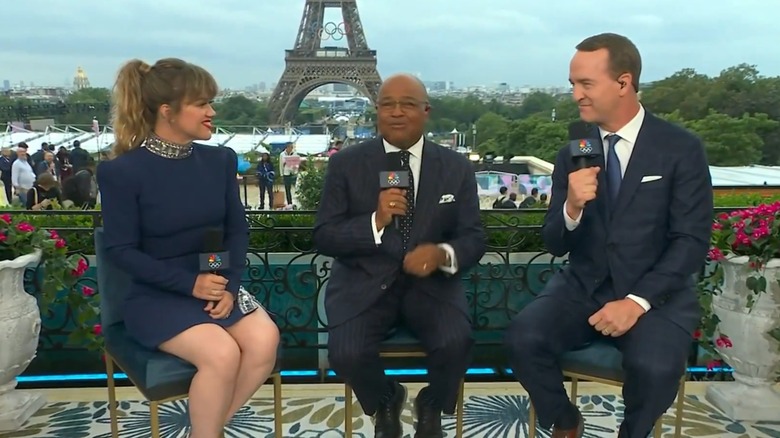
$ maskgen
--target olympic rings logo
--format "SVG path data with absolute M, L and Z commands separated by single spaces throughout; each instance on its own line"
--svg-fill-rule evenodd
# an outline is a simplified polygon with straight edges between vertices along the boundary
M 327 22 L 320 28 L 317 31 L 316 27 L 314 31 L 319 33 L 319 38 L 324 41 L 330 40 L 337 41 L 342 40 L 349 32 L 349 26 L 347 23 L 343 23 Z

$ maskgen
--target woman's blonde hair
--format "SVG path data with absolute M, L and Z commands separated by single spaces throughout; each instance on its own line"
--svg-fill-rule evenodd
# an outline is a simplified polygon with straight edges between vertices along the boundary
M 165 58 L 157 61 L 154 65 L 150 65 L 141 60 L 135 59 L 128 62 L 119 70 L 113 91 L 112 122 L 115 138 L 113 149 L 114 155 L 120 155 L 139 146 L 153 130 L 157 119 L 157 112 L 162 104 L 168 104 L 177 112 L 186 104 L 202 101 L 210 101 L 216 96 L 218 89 L 216 82 L 212 75 L 203 68 L 176 58 Z

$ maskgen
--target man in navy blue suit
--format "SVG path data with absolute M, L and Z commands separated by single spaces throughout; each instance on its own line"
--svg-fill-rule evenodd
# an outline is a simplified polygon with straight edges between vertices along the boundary
M 430 108 L 425 88 L 417 78 L 404 74 L 386 79 L 380 89 L 376 105 L 380 138 L 346 148 L 330 157 L 313 236 L 315 247 L 322 254 L 335 258 L 325 300 L 329 331 L 328 345 L 330 364 L 352 387 L 366 414 L 375 416 L 375 438 L 401 438 L 400 414 L 406 399 L 406 388 L 387 378 L 379 354 L 379 345 L 400 321 L 419 338 L 428 356 L 429 386 L 421 390 L 415 401 L 418 423 L 415 438 L 442 438 L 441 412 L 454 413 L 460 381 L 469 365 L 472 344 L 471 325 L 464 288 L 459 273 L 477 264 L 485 250 L 485 234 L 481 224 L 474 168 L 465 157 L 425 139 L 424 130 Z M 380 172 L 391 169 L 393 162 L 411 175 L 409 189 L 380 189 Z
M 570 65 L 570 80 L 582 120 L 595 124 L 591 137 L 602 139 L 605 153 L 590 167 L 577 170 L 567 147 L 559 152 L 553 173 L 552 198 L 542 232 L 548 252 L 558 257 L 568 253 L 570 264 L 549 280 L 543 292 L 514 318 L 506 335 L 511 365 L 517 379 L 529 393 L 542 427 L 551 428 L 553 438 L 582 437 L 584 420 L 576 407 L 568 401 L 558 360 L 562 354 L 601 337 L 611 340 L 623 352 L 625 417 L 618 436 L 634 438 L 645 437 L 674 400 L 699 319 L 699 308 L 693 277 L 703 266 L 708 248 L 713 211 L 711 179 L 703 145 L 694 135 L 645 111 L 638 100 L 641 57 L 631 40 L 615 34 L 600 34 L 581 41 Z

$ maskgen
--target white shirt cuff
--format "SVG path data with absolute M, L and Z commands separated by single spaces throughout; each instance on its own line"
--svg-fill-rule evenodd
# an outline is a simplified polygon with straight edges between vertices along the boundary
M 385 229 L 379 230 L 377 230 L 376 223 L 376 212 L 374 212 L 371 216 L 371 225 L 373 233 L 374 239 L 375 244 L 378 246 L 382 244 L 382 238 L 384 230 Z
M 449 260 L 450 264 L 444 264 L 439 267 L 440 270 L 446 273 L 453 275 L 457 273 L 458 269 L 458 265 L 454 249 L 452 246 L 446 243 L 438 244 L 438 247 L 444 250 L 448 255 Z
M 576 219 L 570 218 L 567 213 L 567 202 L 564 202 L 562 212 L 564 219 L 566 228 L 570 231 L 572 231 L 577 228 L 579 224 L 582 217 L 582 210 Z
M 625 297 L 629 299 L 630 299 L 638 304 L 643 308 L 645 312 L 648 312 L 651 308 L 651 306 L 649 302 L 643 298 L 640 297 L 632 294 L 630 294 Z

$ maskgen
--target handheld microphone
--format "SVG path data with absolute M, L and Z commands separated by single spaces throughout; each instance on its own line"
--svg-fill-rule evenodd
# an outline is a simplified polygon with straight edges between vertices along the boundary
M 401 156 L 399 152 L 386 153 L 386 160 L 385 171 L 381 171 L 379 174 L 379 178 L 380 188 L 383 190 L 393 188 L 406 189 L 410 189 L 410 178 L 409 171 L 404 169 L 401 162 Z M 394 218 L 394 224 L 397 229 L 400 229 L 400 220 L 397 214 Z
M 575 121 L 569 125 L 568 129 L 569 135 L 569 146 L 570 154 L 574 162 L 576 170 L 595 166 L 595 160 L 603 155 L 603 150 L 601 142 L 598 138 L 593 138 L 593 127 L 587 123 L 582 121 Z
M 223 250 L 223 230 L 219 228 L 213 228 L 206 230 L 204 238 L 203 252 L 199 254 L 199 259 L 200 271 L 203 273 L 211 273 L 215 274 L 230 267 L 230 261 L 229 252 Z

